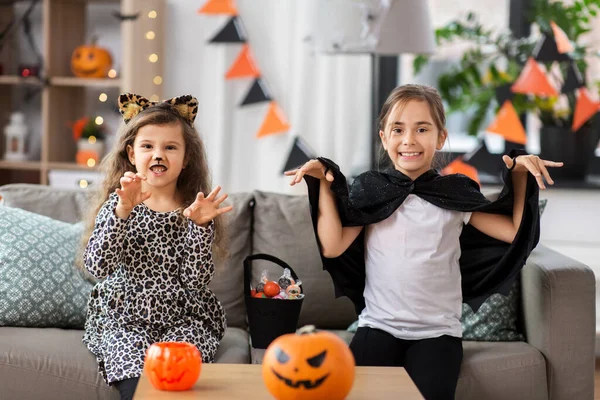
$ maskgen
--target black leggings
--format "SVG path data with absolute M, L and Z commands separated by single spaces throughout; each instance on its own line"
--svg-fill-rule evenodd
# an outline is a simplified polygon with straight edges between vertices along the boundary
M 398 339 L 382 330 L 365 327 L 359 327 L 350 345 L 351 350 L 355 358 L 357 366 L 403 366 L 426 400 L 454 400 L 463 353 L 461 338 L 444 335 L 436 338 L 417 340 L 406 340 Z
M 121 400 L 132 400 L 139 380 L 139 376 L 134 378 L 131 378 L 120 381 L 113 382 L 113 385 L 119 390 Z

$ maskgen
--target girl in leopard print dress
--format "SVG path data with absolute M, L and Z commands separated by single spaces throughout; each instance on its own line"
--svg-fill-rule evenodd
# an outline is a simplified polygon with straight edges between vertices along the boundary
M 132 396 L 143 368 L 146 349 L 153 343 L 165 341 L 185 341 L 195 344 L 201 353 L 203 362 L 212 362 L 226 327 L 224 310 L 215 295 L 207 286 L 214 275 L 213 245 L 218 252 L 221 235 L 220 215 L 231 210 L 232 206 L 220 207 L 227 195 L 219 195 L 220 187 L 210 190 L 209 174 L 202 141 L 193 126 L 198 102 L 191 96 L 183 96 L 156 104 L 134 94 L 122 94 L 119 98 L 119 107 L 126 123 L 119 135 L 116 146 L 104 161 L 105 177 L 103 192 L 89 227 L 91 231 L 84 254 L 86 269 L 99 280 L 91 292 L 83 341 L 97 358 L 99 369 L 107 383 L 116 385 L 124 399 Z

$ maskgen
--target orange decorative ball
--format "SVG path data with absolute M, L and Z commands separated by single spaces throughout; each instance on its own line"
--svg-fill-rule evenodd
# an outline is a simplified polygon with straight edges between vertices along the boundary
M 271 281 L 267 281 L 269 282 L 265 283 L 263 291 L 268 297 L 272 297 L 275 296 L 280 293 L 280 287 L 277 282 Z
M 106 78 L 108 73 L 112 66 L 112 57 L 108 50 L 95 46 L 95 42 L 90 45 L 83 45 L 78 47 L 73 51 L 71 59 L 71 68 L 74 75 L 78 77 L 87 78 Z
M 300 329 L 298 333 L 282 335 L 273 341 L 266 350 L 262 364 L 262 370 L 263 380 L 270 393 L 278 400 L 301 400 L 305 399 L 318 400 L 341 400 L 346 398 L 352 387 L 355 375 L 355 360 L 347 344 L 335 334 L 324 331 L 316 332 L 313 326 L 307 326 Z
M 148 379 L 154 387 L 160 390 L 177 391 L 188 390 L 194 385 L 200 375 L 202 362 L 201 355 L 195 345 L 185 342 L 159 342 L 151 345 L 147 351 L 145 359 L 144 372 Z

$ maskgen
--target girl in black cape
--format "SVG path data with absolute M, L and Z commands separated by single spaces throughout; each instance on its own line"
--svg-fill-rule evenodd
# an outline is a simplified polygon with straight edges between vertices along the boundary
M 379 117 L 379 136 L 394 167 L 383 171 L 369 171 L 357 177 L 350 186 L 336 164 L 325 158 L 312 159 L 299 169 L 285 173 L 293 178 L 291 186 L 305 178 L 308 186 L 312 220 L 325 269 L 330 273 L 338 296 L 348 296 L 353 302 L 359 315 L 359 327 L 350 345 L 357 364 L 364 366 L 403 366 L 426 399 L 454 399 L 462 358 L 461 304 L 466 301 L 475 311 L 492 293 L 507 294 L 526 259 L 539 240 L 538 192 L 547 184 L 554 184 L 546 167 L 561 167 L 562 163 L 543 160 L 519 150 L 502 157 L 507 167 L 503 174 L 505 185 L 497 200 L 491 203 L 482 195 L 476 182 L 460 174 L 441 176 L 431 167 L 435 152 L 442 149 L 447 137 L 442 99 L 434 88 L 420 85 L 405 85 L 394 89 L 386 101 Z

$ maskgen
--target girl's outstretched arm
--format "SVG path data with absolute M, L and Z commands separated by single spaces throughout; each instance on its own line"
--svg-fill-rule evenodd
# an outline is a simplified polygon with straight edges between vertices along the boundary
M 517 156 L 514 160 L 505 155 L 503 160 L 508 168 L 512 168 L 512 178 L 514 193 L 513 215 L 511 216 L 478 212 L 473 213 L 469 222 L 475 228 L 489 236 L 508 243 L 512 243 L 520 226 L 524 210 L 527 180 L 528 173 L 530 173 L 536 178 L 538 185 L 542 190 L 546 188 L 544 182 L 544 178 L 548 184 L 553 185 L 554 183 L 548 172 L 547 167 L 561 167 L 564 163 L 542 160 L 538 156 L 530 155 Z M 513 168 L 513 163 L 517 164 Z
M 319 160 L 310 160 L 305 165 L 298 169 L 284 172 L 289 176 L 294 175 L 294 179 L 289 184 L 294 185 L 302 181 L 303 175 L 309 175 L 320 180 L 317 232 L 323 256 L 329 258 L 334 258 L 340 256 L 352 243 L 358 237 L 363 227 L 361 226 L 347 227 L 342 227 L 341 221 L 334 196 L 330 189 L 331 183 L 334 179 L 332 173 L 327 171 L 324 165 Z
M 184 252 L 183 262 L 180 271 L 180 276 L 184 284 L 191 289 L 203 289 L 208 285 L 214 276 L 215 268 L 212 253 L 212 249 L 215 232 L 215 225 L 214 220 L 217 216 L 229 212 L 234 208 L 231 205 L 222 207 L 219 206 L 228 198 L 227 194 L 219 195 L 221 187 L 217 186 L 206 196 L 201 192 L 198 193 L 194 202 L 183 211 L 183 215 L 188 219 L 188 230 Z

